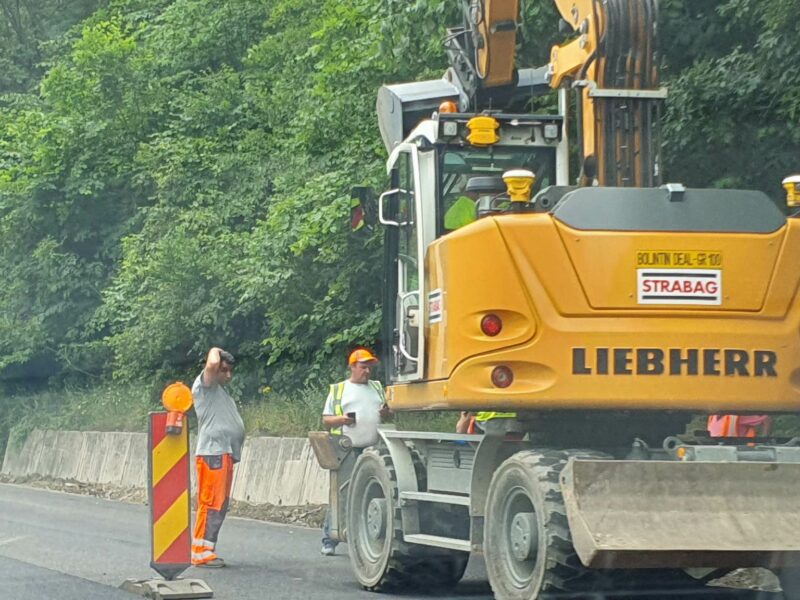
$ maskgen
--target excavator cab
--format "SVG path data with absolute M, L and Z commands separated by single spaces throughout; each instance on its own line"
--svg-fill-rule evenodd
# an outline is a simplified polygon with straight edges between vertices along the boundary
M 446 214 L 459 198 L 466 196 L 475 201 L 475 219 L 495 214 L 499 214 L 508 209 L 508 198 L 506 186 L 501 175 L 508 170 L 521 169 L 529 170 L 537 176 L 534 193 L 555 183 L 555 148 L 498 148 L 491 151 L 448 147 L 443 149 L 440 170 L 442 174 L 440 185 L 441 206 L 439 210 L 441 233 L 447 233 Z
M 390 188 L 380 196 L 378 204 L 380 222 L 385 226 L 384 345 L 387 354 L 383 358 L 391 383 L 409 383 L 425 380 L 426 330 L 442 319 L 443 293 L 430 285 L 430 265 L 425 265 L 426 255 L 431 245 L 444 236 L 458 235 L 480 217 L 491 217 L 507 211 L 506 185 L 502 179 L 503 173 L 515 169 L 530 171 L 536 175 L 536 192 L 552 185 L 566 183 L 566 137 L 563 133 L 563 117 L 551 115 L 546 117 L 505 115 L 501 118 L 491 117 L 497 121 L 497 141 L 485 146 L 470 143 L 470 122 L 474 115 L 457 113 L 435 114 L 431 118 L 423 121 L 401 142 L 395 144 L 387 164 L 391 180 Z M 472 211 L 472 217 L 464 219 L 456 226 L 446 224 L 447 212 L 459 201 Z M 405 131 L 405 124 L 400 122 L 400 132 Z

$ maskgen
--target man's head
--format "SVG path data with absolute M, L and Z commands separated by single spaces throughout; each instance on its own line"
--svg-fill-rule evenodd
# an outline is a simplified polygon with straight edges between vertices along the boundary
M 378 359 L 368 350 L 361 348 L 353 351 L 349 357 L 348 362 L 351 373 L 350 382 L 364 384 L 369 381 L 372 369 L 379 363 Z
M 235 361 L 234 356 L 229 352 L 222 350 L 219 351 L 220 359 L 218 382 L 220 385 L 224 385 L 231 381 Z

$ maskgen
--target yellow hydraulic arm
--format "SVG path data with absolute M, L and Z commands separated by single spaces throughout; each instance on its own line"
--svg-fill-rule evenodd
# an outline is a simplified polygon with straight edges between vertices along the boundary
M 552 48 L 549 69 L 551 87 L 556 88 L 572 86 L 579 88 L 581 135 L 585 165 L 592 157 L 597 166 L 597 177 L 601 185 L 642 187 L 657 185 L 660 181 L 658 149 L 658 114 L 665 92 L 659 89 L 659 74 L 656 59 L 656 36 L 657 0 L 554 0 L 563 18 L 575 30 L 577 37 L 572 42 Z
M 462 91 L 462 110 L 477 111 L 502 108 L 516 87 L 518 79 L 515 63 L 515 58 L 519 20 L 520 0 L 461 0 L 464 15 L 462 26 L 449 29 L 446 46 L 454 74 Z
M 656 57 L 657 0 L 554 0 L 563 19 L 575 31 L 576 39 L 552 49 L 548 69 L 549 83 L 552 88 L 575 88 L 580 97 L 578 119 L 585 173 L 592 164 L 592 175 L 601 185 L 646 187 L 660 185 L 659 151 L 659 111 L 665 92 L 659 88 L 659 73 Z M 515 64 L 517 34 L 520 18 L 520 0 L 463 0 L 464 26 L 448 30 L 447 47 L 455 77 L 462 91 L 461 108 L 464 112 L 507 108 L 514 96 L 519 79 Z
M 483 80 L 485 88 L 512 84 L 514 80 L 517 22 L 519 11 L 519 0 L 483 0 L 472 4 L 471 16 L 479 37 L 476 52 L 476 65 L 479 77 Z

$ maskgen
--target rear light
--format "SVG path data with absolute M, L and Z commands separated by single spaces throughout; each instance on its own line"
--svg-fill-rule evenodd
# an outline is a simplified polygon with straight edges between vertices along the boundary
M 498 366 L 493 369 L 491 376 L 491 379 L 494 386 L 500 388 L 506 388 L 510 386 L 514 379 L 513 372 L 508 366 Z
M 493 337 L 497 335 L 501 332 L 503 324 L 501 318 L 494 314 L 487 314 L 482 318 L 480 326 L 483 333 L 488 336 Z

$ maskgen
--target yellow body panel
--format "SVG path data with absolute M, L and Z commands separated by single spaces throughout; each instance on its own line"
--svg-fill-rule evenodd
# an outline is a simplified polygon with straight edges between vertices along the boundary
M 800 223 L 794 220 L 772 234 L 735 234 L 579 231 L 568 228 L 548 214 L 514 214 L 482 219 L 435 241 L 427 252 L 428 290 L 442 290 L 442 319 L 426 329 L 426 382 L 392 386 L 389 390 L 390 405 L 397 409 L 605 409 L 729 411 L 792 411 L 800 408 L 800 307 L 795 300 L 800 276 Z M 644 305 L 637 303 L 637 268 L 707 268 L 709 259 L 723 275 L 720 306 Z M 490 371 L 499 364 L 513 368 L 515 378 L 511 386 L 502 390 L 491 385 Z M 504 329 L 494 338 L 482 334 L 479 321 L 487 312 L 499 315 Z

